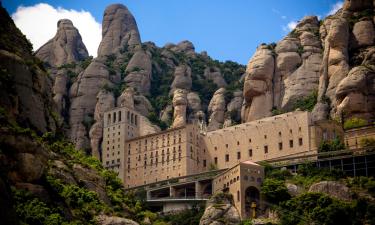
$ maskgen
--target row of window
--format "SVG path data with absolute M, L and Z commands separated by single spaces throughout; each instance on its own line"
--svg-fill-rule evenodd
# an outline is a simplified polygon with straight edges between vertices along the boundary
M 121 122 L 122 120 L 122 111 L 118 111 L 116 112 L 108 113 L 107 116 L 107 126 L 111 124 L 116 124 L 114 123 Z M 127 119 L 128 123 L 132 124 L 136 126 L 138 125 L 138 115 L 135 114 L 129 111 L 127 111 Z

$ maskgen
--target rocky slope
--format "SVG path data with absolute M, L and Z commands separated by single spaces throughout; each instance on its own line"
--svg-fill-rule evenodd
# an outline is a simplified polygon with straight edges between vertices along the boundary
M 313 111 L 316 120 L 329 118 L 343 120 L 354 117 L 359 117 L 370 121 L 375 119 L 374 103 L 375 90 L 373 86 L 374 80 L 374 61 L 372 60 L 374 51 L 374 7 L 372 1 L 345 1 L 344 7 L 335 14 L 320 21 L 315 16 L 307 16 L 300 21 L 294 30 L 278 43 L 269 45 L 261 44 L 247 65 L 243 94 L 244 98 L 244 105 L 242 109 L 242 121 L 245 122 L 296 109 L 299 101 L 314 95 L 317 102 Z
M 211 198 L 207 203 L 205 211 L 200 221 L 199 225 L 235 225 L 240 224 L 241 220 L 240 216 L 237 210 L 234 205 L 233 201 L 233 197 L 229 194 L 225 193 L 219 193 L 211 197 Z
M 59 115 L 56 113 L 51 93 L 51 88 L 52 79 L 38 59 L 32 55 L 32 49 L 31 45 L 16 27 L 4 8 L 0 7 L 0 88 L 2 92 L 0 99 L 0 213 L 3 224 L 124 224 L 138 225 L 138 223 L 130 219 L 143 218 L 136 215 L 144 210 L 139 202 L 135 201 L 134 196 L 126 195 L 121 182 L 114 173 L 104 170 L 99 161 L 76 150 L 72 144 L 64 140 L 59 120 Z M 111 96 L 104 92 L 100 92 L 96 111 L 100 111 L 109 104 L 114 104 L 114 100 L 109 101 Z

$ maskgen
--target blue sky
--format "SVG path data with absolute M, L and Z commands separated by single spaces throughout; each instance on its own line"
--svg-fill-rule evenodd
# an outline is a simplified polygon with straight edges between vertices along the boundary
M 14 14 L 19 6 L 31 7 L 39 3 L 45 3 L 55 8 L 60 7 L 67 10 L 84 11 L 91 13 L 96 22 L 101 23 L 104 10 L 107 5 L 114 3 L 121 3 L 127 6 L 135 17 L 141 34 L 142 41 L 154 41 L 159 47 L 169 42 L 176 43 L 186 39 L 192 41 L 198 52 L 206 50 L 210 56 L 221 61 L 230 60 L 246 64 L 259 44 L 264 43 L 276 42 L 288 33 L 288 26 L 299 20 L 306 15 L 317 15 L 324 18 L 339 1 L 335 0 L 264 0 L 260 1 L 242 0 L 191 0 L 187 1 L 177 0 L 139 0 L 113 1 L 73 0 L 57 1 L 47 0 L 43 1 L 33 0 L 26 1 L 14 0 L 3 0 L 3 5 L 10 14 Z M 35 25 L 16 23 L 31 41 L 37 46 L 35 39 L 30 32 L 34 26 L 47 30 L 47 25 L 40 24 L 44 21 L 35 23 Z M 98 36 L 98 32 L 90 34 L 85 31 L 84 36 L 79 27 L 85 43 L 90 41 L 90 37 Z M 95 55 L 94 48 L 101 37 L 97 37 L 98 41 L 89 45 L 90 54 Z M 51 29 L 52 34 L 48 33 L 50 39 L 56 31 L 55 24 Z M 24 20 L 31 21 L 25 16 Z M 31 14 L 32 18 L 38 17 Z M 39 41 L 45 42 L 45 38 Z

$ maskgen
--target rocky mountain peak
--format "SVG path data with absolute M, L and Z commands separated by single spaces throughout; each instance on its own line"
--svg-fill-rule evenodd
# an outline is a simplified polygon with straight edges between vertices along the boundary
M 82 38 L 78 30 L 74 26 L 72 22 L 68 19 L 60 19 L 57 24 L 57 32 L 55 36 L 49 41 L 41 47 L 36 51 L 36 56 L 46 63 L 53 67 L 57 67 L 62 65 L 80 61 L 88 57 L 88 52 L 82 40 Z
M 112 4 L 105 9 L 102 26 L 102 40 L 99 47 L 98 52 L 98 56 L 104 56 L 116 53 L 121 50 L 125 50 L 132 49 L 136 46 L 141 44 L 141 40 L 136 21 L 132 14 L 124 5 L 120 4 Z

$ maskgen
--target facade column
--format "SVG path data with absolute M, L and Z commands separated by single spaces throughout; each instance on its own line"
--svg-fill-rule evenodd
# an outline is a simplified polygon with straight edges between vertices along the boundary
M 198 199 L 202 198 L 202 185 L 198 182 L 200 181 L 196 181 L 195 184 L 195 198 Z

